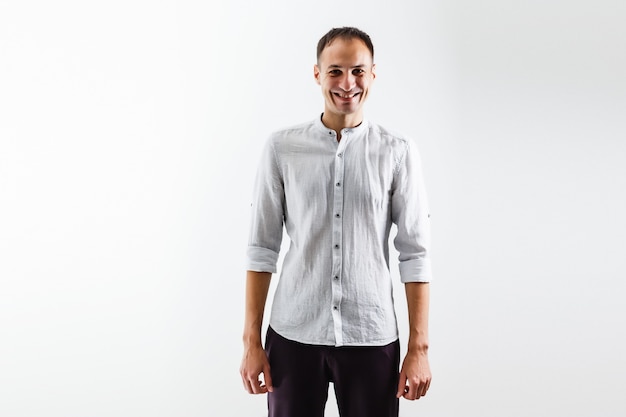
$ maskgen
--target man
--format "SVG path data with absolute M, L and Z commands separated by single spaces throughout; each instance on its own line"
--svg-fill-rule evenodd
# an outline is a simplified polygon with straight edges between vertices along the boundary
M 429 217 L 418 152 L 410 141 L 364 119 L 363 106 L 375 77 L 374 52 L 369 35 L 355 28 L 331 29 L 319 42 L 314 77 L 321 87 L 325 102 L 324 113 L 314 121 L 274 133 L 267 142 L 256 177 L 248 251 L 243 357 L 240 372 L 246 391 L 255 394 L 268 393 L 269 417 L 323 417 L 329 382 L 333 382 L 339 411 L 342 417 L 375 417 L 398 416 L 398 398 L 414 400 L 426 395 L 431 379 L 428 358 L 428 313 L 430 266 L 428 250 Z M 392 222 L 398 226 L 394 243 L 399 253 L 401 281 L 405 284 L 410 326 L 408 350 L 398 374 L 400 352 L 389 268 L 388 241 Z M 265 349 L 261 341 L 261 326 L 271 275 L 275 272 L 284 226 L 291 240 L 273 302 Z

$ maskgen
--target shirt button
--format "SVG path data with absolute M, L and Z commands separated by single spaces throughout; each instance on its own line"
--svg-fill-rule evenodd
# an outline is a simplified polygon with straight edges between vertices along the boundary
M 340 214 L 338 212 L 335 216 L 336 218 L 340 218 Z
M 333 306 L 334 311 L 335 310 L 338 310 L 338 307 L 337 306 Z
M 335 245 L 334 246 L 335 249 L 339 249 L 339 245 L 337 244 Z
M 342 153 L 338 153 L 337 156 L 341 158 L 343 155 Z
M 338 276 L 334 276 L 334 280 L 338 280 L 340 278 Z
M 339 182 L 337 182 L 336 185 L 338 187 L 342 184 Z

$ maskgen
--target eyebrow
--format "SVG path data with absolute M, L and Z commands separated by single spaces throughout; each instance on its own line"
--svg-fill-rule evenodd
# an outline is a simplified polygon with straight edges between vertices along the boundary
M 358 64 L 360 65 L 356 65 L 352 67 L 349 68 L 363 68 L 367 66 L 364 64 Z M 329 65 L 328 68 L 345 68 L 339 65 L 333 64 L 334 65 Z

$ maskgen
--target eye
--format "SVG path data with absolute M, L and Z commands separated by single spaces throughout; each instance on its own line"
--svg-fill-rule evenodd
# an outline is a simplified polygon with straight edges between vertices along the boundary
M 341 70 L 337 69 L 333 69 L 329 71 L 329 74 L 334 76 L 341 75 Z
M 366 72 L 361 68 L 355 68 L 357 69 L 353 69 L 352 74 L 355 75 L 362 75 Z

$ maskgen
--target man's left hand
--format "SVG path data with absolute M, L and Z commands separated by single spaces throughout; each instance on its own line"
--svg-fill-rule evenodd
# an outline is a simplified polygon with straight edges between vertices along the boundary
M 431 375 L 427 352 L 408 352 L 403 362 L 400 374 L 398 386 L 397 398 L 403 397 L 409 400 L 415 400 L 425 396 L 429 388 L 432 376 Z

